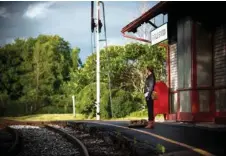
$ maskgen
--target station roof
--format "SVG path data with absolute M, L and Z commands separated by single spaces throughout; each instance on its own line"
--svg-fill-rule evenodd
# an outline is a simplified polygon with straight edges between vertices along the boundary
M 165 12 L 167 7 L 167 4 L 170 2 L 165 1 L 164 2 L 160 2 L 158 3 L 153 7 L 146 12 L 138 18 L 133 21 L 124 27 L 121 31 L 122 33 L 129 32 L 136 32 L 137 28 L 143 23 L 144 23 L 148 21 L 154 17 L 160 14 Z
M 160 2 L 143 14 L 138 18 L 131 22 L 123 28 L 122 27 L 121 33 L 130 32 L 136 33 L 137 32 L 137 28 L 141 26 L 144 23 L 150 22 L 150 20 L 160 14 L 166 14 L 170 13 L 173 14 L 173 18 L 179 19 L 180 17 L 185 16 L 189 16 L 193 17 L 194 20 L 202 21 L 203 22 L 208 24 L 206 25 L 216 25 L 223 22 L 226 23 L 226 20 L 223 20 L 226 18 L 225 9 L 226 3 L 224 2 L 220 2 L 210 1 L 206 2 L 200 1 L 195 2 L 187 1 L 160 1 Z

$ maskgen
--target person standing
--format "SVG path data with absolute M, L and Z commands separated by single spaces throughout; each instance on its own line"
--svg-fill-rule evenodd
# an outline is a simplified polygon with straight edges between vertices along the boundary
M 147 104 L 148 112 L 148 125 L 144 128 L 153 128 L 154 126 L 154 108 L 153 103 L 154 105 L 153 101 L 154 102 L 152 98 L 152 94 L 154 90 L 155 84 L 156 82 L 153 68 L 151 66 L 147 66 L 146 73 L 147 73 L 147 77 L 145 83 L 144 89 L 145 99 Z

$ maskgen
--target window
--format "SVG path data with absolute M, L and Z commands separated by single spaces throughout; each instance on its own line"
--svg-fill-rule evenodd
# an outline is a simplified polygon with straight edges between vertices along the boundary
M 177 52 L 178 58 L 177 56 L 178 78 L 178 87 L 179 89 L 190 88 L 191 86 L 191 50 L 192 42 L 191 44 L 192 28 L 192 21 L 188 18 L 178 21 L 177 28 L 177 48 L 178 48 Z M 179 93 L 180 105 L 180 112 L 191 112 L 191 108 L 190 91 L 184 91 Z
M 192 25 L 192 21 L 189 19 L 185 19 L 187 20 L 182 20 L 178 22 L 177 38 L 178 40 L 177 44 L 178 52 L 177 50 L 178 57 L 177 62 L 178 60 L 177 66 L 178 64 L 178 88 L 190 88 L 191 86 L 191 45 Z
M 211 40 L 212 36 L 211 37 L 211 32 L 209 32 L 200 24 L 196 24 L 196 50 L 197 68 L 197 86 L 211 86 L 212 84 L 212 44 Z

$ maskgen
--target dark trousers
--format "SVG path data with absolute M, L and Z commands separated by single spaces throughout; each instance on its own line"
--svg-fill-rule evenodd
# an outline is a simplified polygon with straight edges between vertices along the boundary
M 148 119 L 149 121 L 153 121 L 154 119 L 154 111 L 153 102 L 152 98 L 148 98 L 150 99 L 146 100 L 148 111 Z

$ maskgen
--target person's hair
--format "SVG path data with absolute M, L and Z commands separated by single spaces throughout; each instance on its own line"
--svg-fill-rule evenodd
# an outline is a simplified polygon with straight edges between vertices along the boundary
M 151 66 L 147 66 L 147 70 L 153 73 L 154 73 L 153 67 Z

